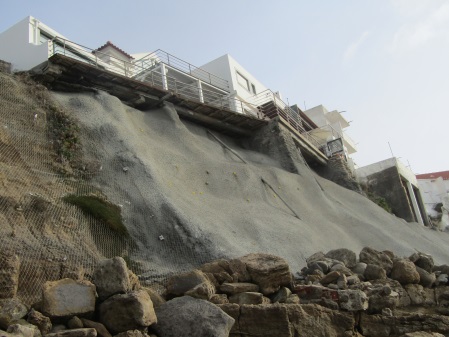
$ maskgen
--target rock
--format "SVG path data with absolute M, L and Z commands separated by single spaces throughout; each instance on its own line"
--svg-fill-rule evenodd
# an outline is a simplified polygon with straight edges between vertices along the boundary
M 233 278 L 233 282 L 249 282 L 251 281 L 251 277 L 247 269 L 246 264 L 241 261 L 238 259 L 233 259 L 229 261 L 229 267 L 231 271 L 231 275 Z
M 358 275 L 353 275 L 351 276 L 350 276 L 346 278 L 347 282 L 347 283 L 349 286 L 353 285 L 358 284 L 360 283 L 360 279 Z
M 419 274 L 414 263 L 407 259 L 401 259 L 395 261 L 391 273 L 391 278 L 397 281 L 403 285 L 411 284 L 415 284 L 420 281 Z
M 345 274 L 342 274 L 337 280 L 337 282 L 336 282 L 339 289 L 347 289 L 348 285 L 348 283 L 347 278 Z
M 368 264 L 373 264 L 382 267 L 386 272 L 388 276 L 393 266 L 393 263 L 391 259 L 386 253 L 378 251 L 369 247 L 364 247 L 360 253 L 359 256 L 360 263 L 361 262 Z
M 298 304 L 300 303 L 300 299 L 298 295 L 296 294 L 292 294 L 286 299 L 285 303 L 290 304 Z
M 147 292 L 140 290 L 124 294 L 118 294 L 111 297 L 102 303 L 100 305 L 98 310 L 100 322 L 105 325 L 108 330 L 109 331 L 114 334 L 137 328 L 144 328 L 156 323 L 157 320 L 151 299 Z
M 320 283 L 324 285 L 328 285 L 328 284 L 336 282 L 341 275 L 341 273 L 337 271 L 332 271 L 323 277 L 320 281 Z
M 383 279 L 387 278 L 385 269 L 377 265 L 371 264 L 367 264 L 365 269 L 364 276 L 365 280 L 372 280 Z
M 338 291 L 327 288 L 320 285 L 299 285 L 294 288 L 293 293 L 296 293 L 302 301 L 319 300 L 324 299 L 322 298 L 331 300 L 335 302 L 338 301 L 339 296 Z
M 130 284 L 130 291 L 134 291 L 139 290 L 142 288 L 139 280 L 137 275 L 132 272 L 132 271 L 128 269 L 128 276 Z
M 81 319 L 76 316 L 75 316 L 71 318 L 67 323 L 68 328 L 73 329 L 79 329 L 84 328 L 83 321 L 82 323 Z
M 369 301 L 368 312 L 371 314 L 375 314 L 382 313 L 384 316 L 384 310 L 388 309 L 389 311 L 394 310 L 398 306 L 399 302 L 399 295 L 396 291 L 392 291 L 388 294 L 383 294 L 379 293 L 375 294 L 369 296 Z
M 27 326 L 25 326 L 18 324 L 13 324 L 8 327 L 7 332 L 12 334 L 15 335 L 23 337 L 39 337 L 41 336 L 40 332 L 37 327 L 32 328 Z M 36 334 L 36 330 L 37 332 L 39 334 Z
M 290 305 L 286 306 L 288 313 L 288 318 L 291 328 L 291 335 L 285 335 L 288 336 L 301 336 L 328 337 L 353 336 L 353 331 L 355 323 L 352 313 L 335 311 L 315 304 L 306 304 L 304 305 Z M 284 336 L 280 335 L 274 334 L 270 336 Z
M 351 269 L 352 272 L 359 275 L 364 275 L 367 264 L 362 262 L 359 262 L 352 268 Z
M 20 260 L 17 256 L 13 254 L 8 252 L 0 251 L 0 299 L 6 299 L 15 297 L 17 292 L 18 284 L 19 280 Z
M 198 337 L 228 337 L 235 320 L 218 307 L 213 304 L 206 301 L 192 298 L 193 297 L 185 296 L 168 301 L 157 309 L 158 322 L 154 327 L 155 332 L 160 336 L 167 337 L 193 336 Z
M 4 329 L 6 330 L 13 322 L 22 318 L 27 314 L 28 310 L 26 306 L 17 298 L 12 298 L 10 299 L 0 299 L 0 328 Z
M 143 287 L 142 290 L 146 291 L 149 295 L 153 304 L 153 307 L 156 308 L 165 303 L 166 301 L 156 290 L 150 287 Z
M 148 335 L 138 330 L 129 330 L 125 332 L 122 332 L 114 336 L 115 337 L 147 337 Z
M 67 327 L 65 325 L 61 324 L 53 324 L 52 328 L 51 333 L 56 333 L 58 332 L 67 330 Z
M 224 304 L 229 303 L 229 302 L 228 298 L 226 294 L 213 294 L 209 300 L 211 303 L 218 304 Z
M 307 266 L 310 267 L 311 264 L 317 261 L 321 261 L 326 259 L 326 257 L 324 253 L 320 251 L 320 252 L 315 253 L 306 259 Z
M 233 277 L 231 276 L 232 272 L 231 270 L 229 261 L 222 259 L 208 263 L 204 264 L 198 269 L 205 273 L 209 273 L 213 275 L 216 280 L 218 284 L 220 284 L 224 282 L 233 282 Z
M 271 296 L 271 302 L 274 303 L 286 303 L 288 299 L 292 294 L 291 290 L 290 289 L 285 287 L 281 287 L 280 290 Z
M 32 324 L 38 327 L 42 335 L 45 335 L 50 332 L 52 328 L 52 324 L 49 317 L 44 316 L 43 314 L 33 309 L 32 308 L 28 314 L 27 321 Z
M 270 306 L 254 305 L 244 305 L 240 307 L 240 314 L 239 319 L 240 331 L 242 335 L 263 337 L 274 336 L 292 337 L 288 313 L 287 305 L 275 304 Z
M 360 319 L 359 326 L 364 337 L 384 337 L 401 335 L 414 332 L 423 331 L 436 333 L 437 332 L 447 334 L 449 331 L 449 317 L 440 315 L 419 313 L 401 316 L 395 316 L 367 315 L 362 312 Z
M 415 265 L 423 269 L 429 273 L 431 273 L 433 269 L 434 265 L 434 261 L 432 256 L 428 254 L 420 253 L 416 253 L 409 257 L 409 258 Z
M 121 257 L 115 257 L 111 259 L 105 259 L 99 262 L 94 270 L 92 278 L 97 290 L 100 300 L 104 300 L 113 295 L 128 292 L 132 290 L 132 286 L 130 280 L 127 266 L 125 260 Z
M 281 286 L 289 286 L 292 281 L 292 276 L 287 262 L 282 258 L 272 255 L 259 253 L 257 254 L 250 254 L 245 256 L 240 259 L 245 264 L 253 282 L 259 285 L 261 293 L 265 295 L 269 295 L 279 290 Z
M 411 304 L 417 306 L 432 306 L 436 305 L 436 302 L 435 293 L 433 289 L 423 288 L 423 286 L 416 284 L 409 284 L 405 286 L 405 289 L 409 296 L 411 301 Z
M 423 269 L 417 266 L 416 265 L 416 269 L 419 275 L 420 280 L 419 282 L 423 287 L 430 288 L 432 287 L 436 280 L 436 277 L 434 273 L 430 273 Z
M 74 281 L 76 280 L 66 278 L 58 281 L 49 281 L 44 284 L 43 289 L 42 312 L 51 318 L 74 316 L 75 315 L 84 315 L 93 313 L 95 309 L 96 291 L 95 285 L 94 285 L 88 281 Z
M 243 292 L 245 293 L 240 293 L 233 295 L 229 297 L 229 302 L 241 305 L 246 304 L 268 304 L 272 302 L 267 298 L 263 296 L 263 294 L 256 292 Z
M 308 283 L 315 284 L 320 282 L 323 277 L 324 276 L 316 275 L 308 275 L 306 278 L 306 283 Z
M 198 270 L 194 270 L 189 272 L 183 273 L 170 277 L 167 282 L 167 294 L 174 296 L 181 296 L 198 285 L 207 282 L 209 282 L 207 277 L 202 271 Z
M 440 265 L 438 266 L 434 266 L 432 269 L 433 272 L 441 272 L 439 273 L 444 274 L 449 275 L 449 265 Z
M 338 263 L 338 264 L 333 265 L 330 270 L 333 271 L 339 271 L 342 275 L 349 276 L 353 275 L 353 273 L 350 269 L 346 267 L 342 264 Z
M 258 292 L 259 290 L 259 286 L 255 284 L 251 283 L 223 283 L 220 287 L 220 291 L 226 294 L 231 295 L 232 295 L 244 292 Z
M 368 298 L 364 292 L 360 290 L 342 290 L 338 292 L 339 296 L 339 304 L 341 309 L 349 311 L 359 311 L 366 310 L 368 307 L 369 301 L 368 303 Z
M 233 334 L 238 334 L 236 335 L 240 336 L 240 327 L 239 322 L 240 310 L 240 306 L 237 304 L 232 304 L 228 304 L 218 305 L 218 307 L 235 320 L 235 322 L 230 331 L 230 336 L 233 336 Z
M 444 335 L 437 333 L 428 332 L 420 331 L 422 332 L 417 332 L 407 333 L 399 337 L 445 337 Z
M 325 256 L 329 258 L 343 262 L 343 263 L 347 268 L 351 268 L 355 266 L 357 258 L 356 253 L 350 250 L 345 248 L 340 248 L 342 249 L 337 249 L 329 251 Z
M 54 333 L 47 334 L 45 337 L 95 337 L 97 336 L 97 332 L 95 329 L 91 328 L 83 328 L 81 329 L 65 330 Z
M 391 279 L 387 279 L 383 280 L 379 280 L 373 281 L 373 286 L 376 288 L 381 289 L 382 294 L 380 295 L 384 296 L 389 293 L 385 292 L 387 286 L 389 288 L 390 294 L 394 292 L 398 294 L 398 299 L 397 306 L 398 308 L 402 308 L 410 306 L 411 302 L 409 295 L 399 282 Z M 373 295 L 371 294 L 367 294 L 371 297 Z
M 441 274 L 436 278 L 435 285 L 439 286 L 440 285 L 446 285 L 448 283 L 449 277 L 447 274 Z
M 96 322 L 83 318 L 81 318 L 81 320 L 85 328 L 93 328 L 97 331 L 97 335 L 100 337 L 112 337 L 112 336 L 103 324 Z
M 185 292 L 185 295 L 190 296 L 195 298 L 209 300 L 214 293 L 215 293 L 215 289 L 214 285 L 210 282 L 206 281 Z

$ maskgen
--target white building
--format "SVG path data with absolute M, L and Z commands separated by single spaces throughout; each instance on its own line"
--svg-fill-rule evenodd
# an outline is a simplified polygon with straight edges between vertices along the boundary
M 339 151 L 338 140 L 342 140 L 343 150 L 348 161 L 348 164 L 352 171 L 354 171 L 354 165 L 352 160 L 349 156 L 357 151 L 355 143 L 344 130 L 351 125 L 338 110 L 328 111 L 323 105 L 319 105 L 313 108 L 305 110 L 304 113 L 319 127 L 308 132 L 323 144 L 329 144 L 325 151 L 329 151 L 329 155 Z M 335 150 L 332 146 L 335 139 Z
M 442 171 L 440 172 L 436 172 L 416 175 L 416 178 L 421 191 L 421 192 L 427 213 L 428 214 L 433 217 L 437 216 L 438 212 L 434 209 L 437 204 L 442 203 L 444 197 L 448 196 L 449 192 L 449 171 Z
M 362 167 L 356 169 L 356 175 L 360 183 L 365 184 L 378 196 L 385 198 L 392 208 L 395 214 L 409 222 L 417 222 L 421 224 L 429 224 L 426 214 L 423 200 L 416 177 L 412 171 L 396 158 L 393 157 L 388 159 Z

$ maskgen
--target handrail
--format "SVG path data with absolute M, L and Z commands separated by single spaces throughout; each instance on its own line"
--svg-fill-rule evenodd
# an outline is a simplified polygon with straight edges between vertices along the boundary
M 151 85 L 166 91 L 172 92 L 179 96 L 211 106 L 244 114 L 252 113 L 260 117 L 262 116 L 271 119 L 278 116 L 288 123 L 291 127 L 304 137 L 319 150 L 321 145 L 314 136 L 308 133 L 306 129 L 313 129 L 301 116 L 269 89 L 246 100 L 242 100 L 229 94 L 229 85 L 227 81 L 161 50 L 149 54 L 134 62 L 129 62 L 59 37 L 55 37 L 49 44 L 50 55 L 61 54 L 88 63 L 106 70 L 120 74 Z M 190 75 L 217 88 L 217 91 L 205 89 L 196 83 L 184 83 L 173 77 L 161 72 L 162 68 L 161 63 L 185 72 L 187 66 Z M 224 87 L 227 94 L 220 92 Z M 109 60 L 104 62 L 103 58 Z
M 228 81 L 206 71 L 201 68 L 195 66 L 171 54 L 160 49 L 148 54 L 135 62 L 136 63 L 142 63 L 142 64 L 150 62 L 150 65 L 154 59 L 157 62 L 162 62 L 178 70 L 180 70 L 205 82 L 227 91 L 229 92 L 230 87 Z

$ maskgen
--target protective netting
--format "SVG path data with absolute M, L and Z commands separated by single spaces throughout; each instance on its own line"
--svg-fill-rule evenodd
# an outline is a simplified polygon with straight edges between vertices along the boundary
M 30 304 L 39 301 L 42 284 L 48 280 L 56 280 L 62 277 L 90 277 L 93 267 L 100 258 L 126 254 L 127 240 L 111 230 L 100 221 L 80 211 L 77 207 L 64 202 L 62 198 L 68 194 L 87 195 L 98 192 L 87 180 L 58 174 L 64 163 L 58 163 L 53 141 L 49 136 L 48 113 L 45 108 L 49 103 L 45 88 L 34 84 L 25 77 L 16 76 L 0 73 L 0 245 L 2 254 L 15 254 L 21 259 L 18 297 Z

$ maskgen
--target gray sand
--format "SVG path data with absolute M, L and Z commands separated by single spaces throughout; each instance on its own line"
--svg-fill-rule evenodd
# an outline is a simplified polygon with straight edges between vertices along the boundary
M 290 173 L 280 168 L 280 164 L 269 157 L 241 147 L 238 142 L 215 132 L 217 136 L 244 158 L 246 164 L 220 145 L 203 127 L 179 120 L 174 108 L 170 106 L 144 112 L 127 107 L 116 98 L 104 93 L 97 94 L 55 94 L 56 99 L 71 109 L 81 125 L 86 156 L 101 162 L 102 170 L 91 182 L 101 188 L 112 201 L 123 206 L 123 217 L 137 247 L 130 252 L 132 259 L 139 262 L 143 272 L 150 276 L 162 275 L 170 271 L 184 270 L 219 257 L 236 257 L 252 252 L 270 253 L 286 258 L 295 272 L 303 267 L 306 258 L 313 253 L 344 247 L 359 252 L 365 245 L 380 250 L 392 250 L 398 255 L 410 255 L 416 250 L 432 254 L 437 263 L 449 263 L 448 234 L 428 229 L 416 223 L 408 223 L 388 213 L 364 197 L 317 176 L 300 162 L 300 175 Z M 265 179 L 302 219 L 297 219 L 277 196 L 260 181 Z M 324 187 L 323 192 L 314 178 Z M 161 234 L 165 240 L 158 240 Z

